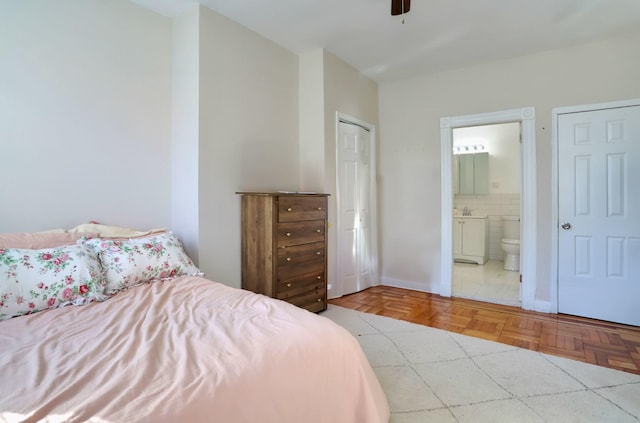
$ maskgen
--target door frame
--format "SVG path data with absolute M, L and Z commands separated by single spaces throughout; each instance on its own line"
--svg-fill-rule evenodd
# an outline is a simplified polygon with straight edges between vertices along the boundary
M 558 107 L 552 109 L 552 200 L 551 231 L 551 257 L 550 304 L 552 313 L 558 313 L 559 265 L 558 267 L 559 253 L 559 186 L 558 153 L 559 146 L 558 131 L 558 120 L 560 115 L 624 107 L 640 106 L 640 98 L 634 99 L 600 103 Z
M 521 217 L 521 252 L 520 250 L 522 283 L 521 290 L 521 308 L 528 310 L 536 309 L 535 297 L 537 278 L 537 171 L 535 125 L 535 107 L 524 108 L 469 115 L 444 117 L 440 118 L 441 138 L 441 274 L 440 295 L 448 297 L 452 296 L 453 248 L 452 232 L 453 228 L 453 190 L 452 171 L 453 129 L 464 127 L 515 122 L 519 122 L 521 127 L 521 154 L 522 190 L 520 203 Z
M 338 234 L 336 242 L 336 257 L 339 261 L 340 253 L 340 240 L 339 231 L 342 226 L 340 220 L 341 201 L 340 200 L 340 181 L 338 176 L 339 156 L 339 140 L 340 130 L 339 125 L 341 122 L 360 126 L 369 132 L 370 186 L 369 200 L 370 214 L 370 219 L 369 223 L 370 227 L 371 242 L 370 246 L 371 258 L 371 276 L 373 285 L 379 285 L 379 279 L 378 235 L 377 214 L 377 158 L 376 135 L 376 129 L 375 125 L 369 123 L 340 112 L 336 112 L 336 126 L 335 161 L 336 165 L 335 169 L 336 185 L 336 234 Z M 335 292 L 337 296 L 344 296 L 344 287 L 341 280 L 336 280 L 336 288 Z M 336 263 L 336 278 L 338 275 L 338 263 Z

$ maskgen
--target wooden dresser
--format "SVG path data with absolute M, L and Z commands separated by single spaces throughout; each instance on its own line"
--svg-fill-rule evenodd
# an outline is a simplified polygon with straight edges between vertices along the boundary
M 242 224 L 242 288 L 285 301 L 313 312 L 318 312 L 327 309 L 327 244 L 326 239 L 327 217 L 327 194 L 270 193 L 248 192 L 238 192 L 241 196 Z

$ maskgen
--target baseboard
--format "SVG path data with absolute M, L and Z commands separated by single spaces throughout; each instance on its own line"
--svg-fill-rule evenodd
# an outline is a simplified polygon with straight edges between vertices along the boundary
M 379 282 L 372 284 L 372 287 L 382 285 L 412 290 L 423 292 L 431 292 L 426 290 L 425 290 L 423 285 L 413 282 L 393 280 L 386 278 L 382 278 Z M 339 295 L 335 294 L 333 289 L 329 289 L 327 295 L 327 300 L 337 299 L 350 294 Z
M 535 300 L 534 303 L 534 311 L 538 312 L 547 313 L 551 313 L 551 303 L 552 302 L 548 301 Z
M 437 294 L 440 292 L 436 292 L 429 290 L 427 286 L 423 283 L 412 281 L 401 280 L 395 279 L 390 279 L 382 276 L 381 281 L 381 285 L 412 290 L 429 293 L 433 293 Z

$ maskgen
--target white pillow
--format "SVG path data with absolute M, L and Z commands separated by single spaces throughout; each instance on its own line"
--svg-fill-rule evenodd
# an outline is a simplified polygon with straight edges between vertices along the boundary
M 103 267 L 107 284 L 105 292 L 111 294 L 129 287 L 144 283 L 186 275 L 203 275 L 186 254 L 180 241 L 170 231 L 155 236 L 123 240 L 99 239 L 92 239 L 84 242 L 95 250 L 99 257 Z
M 81 305 L 104 299 L 103 293 L 105 281 L 98 257 L 92 249 L 84 245 L 67 245 L 58 247 L 34 250 L 30 249 L 0 248 L 0 321 L 16 316 L 29 314 L 46 309 L 65 306 L 70 304 Z

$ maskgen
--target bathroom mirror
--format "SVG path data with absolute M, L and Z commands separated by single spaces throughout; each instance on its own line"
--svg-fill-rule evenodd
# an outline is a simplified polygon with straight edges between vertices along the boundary
M 489 155 L 486 151 L 481 153 L 467 154 L 458 154 L 454 155 L 453 166 L 453 184 L 454 194 L 489 194 Z

